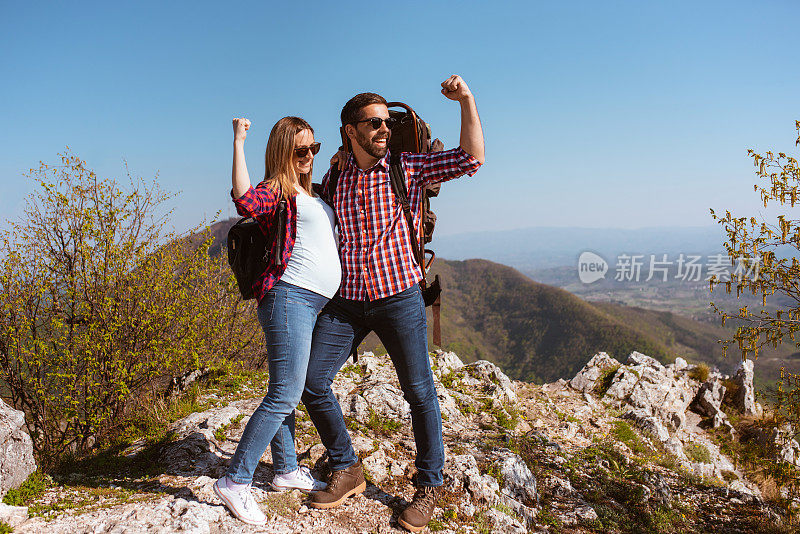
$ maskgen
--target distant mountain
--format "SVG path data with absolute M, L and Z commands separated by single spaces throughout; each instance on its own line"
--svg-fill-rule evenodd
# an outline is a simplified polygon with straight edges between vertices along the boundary
M 594 353 L 604 351 L 623 361 L 635 349 L 667 363 L 679 355 L 692 362 L 705 362 L 730 374 L 739 362 L 735 351 L 723 359 L 719 339 L 729 338 L 733 331 L 730 327 L 723 328 L 718 322 L 699 321 L 669 312 L 657 311 L 605 302 L 588 302 L 564 290 L 535 282 L 513 268 L 484 260 L 450 261 L 437 259 L 431 273 L 440 275 L 444 286 L 442 309 L 442 347 L 456 352 L 466 360 L 486 359 L 497 363 L 513 378 L 541 383 L 574 376 Z M 787 346 L 763 354 L 756 363 L 756 379 L 760 386 L 773 384 L 782 364 L 795 372 L 800 371 L 800 360 L 791 357 L 792 348 Z M 362 349 L 376 349 L 381 345 L 373 333 L 365 342 Z
M 738 363 L 738 356 L 733 352 L 724 360 L 717 340 L 729 338 L 733 331 L 731 327 L 723 328 L 714 320 L 697 320 L 680 314 L 626 305 L 614 301 L 615 292 L 609 292 L 606 298 L 593 294 L 590 302 L 565 290 L 537 282 L 511 267 L 486 260 L 457 261 L 437 259 L 430 275 L 440 274 L 444 286 L 442 312 L 442 345 L 469 361 L 485 359 L 498 363 L 512 378 L 542 383 L 572 377 L 595 352 L 604 351 L 622 360 L 634 349 L 666 362 L 681 356 L 691 361 L 708 363 L 730 374 Z M 756 381 L 759 386 L 773 385 L 782 365 L 794 372 L 800 372 L 800 356 L 792 346 L 788 345 L 765 351 L 756 363 Z M 239 218 L 233 218 L 213 224 L 209 230 L 216 239 L 211 248 L 212 254 L 223 253 L 228 230 Z M 381 345 L 373 333 L 362 345 L 362 350 L 377 350 Z M 646 232 L 627 242 L 643 247 Z M 652 297 L 657 301 L 668 300 L 670 296 L 657 294 Z M 651 235 L 656 235 L 664 229 L 654 229 Z M 441 253 L 442 247 L 437 242 L 437 252 Z
M 610 262 L 620 254 L 667 254 L 671 256 L 679 254 L 705 254 L 721 252 L 725 236 L 719 226 L 697 227 L 659 227 L 635 229 L 540 227 L 502 231 L 478 232 L 435 237 L 433 247 L 440 256 L 456 260 L 476 258 L 491 258 L 495 261 L 526 271 L 568 265 L 577 265 L 577 258 L 583 251 L 592 251 L 604 257 Z

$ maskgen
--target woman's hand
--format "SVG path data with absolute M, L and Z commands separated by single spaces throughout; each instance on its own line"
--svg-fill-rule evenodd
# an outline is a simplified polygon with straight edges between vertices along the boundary
M 251 124 L 249 120 L 245 118 L 233 118 L 234 141 L 238 141 L 242 142 L 246 139 L 247 131 Z

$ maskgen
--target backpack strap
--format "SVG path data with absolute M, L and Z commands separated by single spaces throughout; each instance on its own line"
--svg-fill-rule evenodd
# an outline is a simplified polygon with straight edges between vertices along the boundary
M 338 181 L 341 174 L 341 171 L 338 165 L 342 165 L 341 161 L 337 166 L 331 166 L 330 173 L 328 178 L 327 187 L 325 190 L 326 199 L 331 207 L 335 206 L 334 205 L 334 197 L 338 185 Z
M 432 305 L 433 321 L 433 340 L 434 344 L 441 346 L 440 309 L 441 305 L 439 278 L 438 274 L 429 288 L 426 279 L 426 268 L 424 262 L 424 250 L 419 245 L 416 228 L 413 222 L 407 191 L 405 176 L 400 159 L 400 155 L 392 153 L 390 157 L 390 166 L 389 171 L 392 187 L 395 195 L 400 202 L 408 225 L 411 243 L 414 252 L 413 256 L 422 270 L 423 279 L 421 285 L 426 306 Z M 434 300 L 429 303 L 427 295 L 433 296 Z
M 416 228 L 414 224 L 408 197 L 405 176 L 400 159 L 400 154 L 391 153 L 390 156 L 390 163 L 389 172 L 391 184 L 395 195 L 400 202 L 407 222 L 413 251 L 413 257 L 422 270 L 424 278 L 425 273 L 423 253 L 419 245 Z

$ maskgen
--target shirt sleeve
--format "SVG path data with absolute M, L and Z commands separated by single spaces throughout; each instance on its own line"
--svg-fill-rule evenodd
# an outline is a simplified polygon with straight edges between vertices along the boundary
M 254 189 L 251 185 L 247 191 L 239 198 L 235 198 L 231 189 L 231 196 L 236 207 L 238 214 L 244 217 L 253 217 L 267 215 L 274 211 L 279 201 L 279 197 L 276 190 L 268 186 L 265 182 L 261 182 Z
M 471 155 L 465 152 L 460 146 L 451 150 L 419 154 L 403 153 L 406 170 L 412 179 L 417 180 L 423 186 L 447 181 L 465 175 L 473 176 L 481 165 L 479 161 Z

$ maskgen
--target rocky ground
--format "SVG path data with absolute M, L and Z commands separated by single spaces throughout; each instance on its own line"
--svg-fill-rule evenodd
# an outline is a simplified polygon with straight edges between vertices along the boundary
M 752 367 L 743 366 L 734 378 L 704 374 L 680 359 L 666 367 L 645 355 L 633 352 L 623 364 L 602 353 L 594 356 L 574 379 L 540 386 L 510 380 L 493 364 L 482 360 L 465 366 L 455 354 L 439 351 L 430 356 L 443 416 L 446 453 L 445 493 L 428 530 L 446 532 L 790 532 L 779 507 L 720 450 L 727 436 L 734 440 L 736 432 L 722 404 L 731 398 L 741 416 L 758 417 L 761 409 L 752 399 Z M 366 354 L 338 374 L 334 388 L 369 478 L 367 491 L 333 510 L 309 510 L 300 492 L 278 493 L 269 490 L 271 458 L 268 450 L 254 477 L 255 496 L 271 519 L 264 528 L 248 527 L 231 516 L 214 495 L 210 485 L 222 475 L 244 427 L 260 398 L 230 401 L 218 396 L 214 407 L 174 422 L 169 439 L 159 443 L 139 442 L 105 465 L 102 461 L 57 481 L 26 507 L 4 507 L 0 515 L 20 533 L 127 532 L 316 532 L 349 533 L 402 531 L 395 520 L 413 494 L 414 448 L 409 415 L 388 356 Z M 297 449 L 318 478 L 325 475 L 324 450 L 303 408 L 298 410 Z M 785 440 L 780 459 L 791 465 L 800 457 L 798 443 Z

